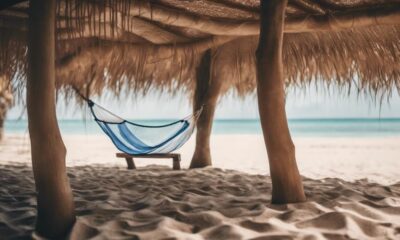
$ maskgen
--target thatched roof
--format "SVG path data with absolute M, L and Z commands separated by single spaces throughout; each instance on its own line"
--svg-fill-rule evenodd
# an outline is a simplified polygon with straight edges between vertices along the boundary
M 93 82 L 92 87 L 98 94 L 105 86 L 118 92 L 124 85 L 130 86 L 129 90 L 138 90 L 145 91 L 151 87 L 158 87 L 164 90 L 191 89 L 194 85 L 195 69 L 203 52 L 211 47 L 213 54 L 213 76 L 224 78 L 228 87 L 235 87 L 241 94 L 252 92 L 255 87 L 255 50 L 257 45 L 259 28 L 259 0 L 200 0 L 196 1 L 168 0 L 59 0 L 57 8 L 57 80 L 59 86 L 75 85 L 82 88 L 89 82 Z M 321 80 L 343 86 L 355 83 L 360 89 L 375 93 L 387 92 L 396 87 L 400 91 L 400 0 L 289 0 L 286 15 L 284 47 L 284 60 L 287 84 L 298 85 L 307 84 L 314 80 Z M 26 39 L 28 27 L 28 2 L 20 0 L 7 0 L 0 3 L 0 73 L 20 79 L 25 79 L 26 67 Z

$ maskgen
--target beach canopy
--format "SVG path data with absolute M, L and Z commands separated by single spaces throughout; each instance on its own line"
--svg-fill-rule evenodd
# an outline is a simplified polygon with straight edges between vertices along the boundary
M 285 108 L 285 87 L 289 85 L 296 86 L 305 86 L 314 81 L 324 81 L 327 85 L 356 86 L 358 90 L 373 93 L 390 93 L 394 89 L 400 90 L 400 0 L 267 0 L 202 0 L 192 1 L 170 0 L 6 0 L 0 2 L 0 77 L 13 82 L 16 89 L 22 90 L 27 79 L 26 94 L 33 170 L 38 198 L 36 232 L 47 238 L 57 239 L 67 235 L 75 220 L 73 198 L 65 168 L 66 151 L 56 119 L 55 102 L 55 89 L 65 89 L 73 86 L 92 94 L 102 94 L 106 88 L 118 95 L 124 89 L 134 92 L 146 92 L 153 87 L 166 91 L 188 90 L 193 93 L 194 111 L 205 105 L 205 109 L 199 119 L 195 150 L 189 168 L 197 168 L 211 165 L 210 136 L 215 109 L 219 95 L 234 87 L 240 95 L 257 91 L 258 105 L 272 181 L 272 203 L 290 203 L 306 201 L 300 174 L 296 162 L 294 145 L 290 135 Z M 162 145 L 190 128 L 185 122 L 177 123 L 175 128 L 154 144 L 136 140 L 134 132 L 129 129 L 133 124 L 125 125 L 131 134 L 124 127 L 125 121 L 117 120 L 117 129 L 108 132 L 119 139 L 129 136 L 131 146 L 141 150 Z M 112 121 L 104 121 L 104 129 L 111 128 Z
M 201 113 L 202 109 L 180 120 L 162 125 L 145 125 L 132 122 L 122 118 L 102 107 L 90 100 L 88 100 L 88 105 L 95 120 L 103 131 L 120 151 L 133 155 L 146 154 L 158 154 L 169 153 L 179 148 L 189 140 L 195 128 L 198 117 Z
M 89 81 L 94 80 L 91 94 L 101 94 L 106 87 L 118 95 L 123 88 L 133 92 L 145 92 L 153 87 L 166 91 L 174 92 L 180 90 L 192 92 L 195 86 L 196 70 L 202 55 L 208 49 L 212 49 L 212 74 L 214 78 L 222 78 L 227 86 L 222 90 L 234 89 L 240 95 L 254 93 L 256 85 L 255 64 L 255 52 L 258 41 L 260 17 L 260 4 L 258 0 L 223 0 L 219 1 L 209 0 L 186 1 L 176 0 L 128 0 L 108 1 L 86 0 L 58 0 L 56 14 L 56 48 L 57 88 L 65 88 L 72 84 L 84 89 Z M 389 93 L 394 89 L 400 89 L 400 4 L 398 0 L 359 0 L 355 1 L 341 0 L 290 0 L 285 11 L 285 37 L 283 41 L 283 58 L 286 84 L 292 86 L 307 86 L 310 82 L 319 81 L 325 82 L 327 86 L 336 85 L 347 87 L 351 85 L 362 91 L 373 93 Z M 26 62 L 29 1 L 19 0 L 9 0 L 0 2 L 0 74 L 5 74 L 11 79 L 19 79 L 17 86 L 23 85 L 27 69 Z

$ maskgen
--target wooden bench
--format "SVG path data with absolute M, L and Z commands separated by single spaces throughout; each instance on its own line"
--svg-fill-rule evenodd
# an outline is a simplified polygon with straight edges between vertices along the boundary
M 116 157 L 119 158 L 125 158 L 127 163 L 127 169 L 136 169 L 135 163 L 134 162 L 134 158 L 172 158 L 173 162 L 173 170 L 180 170 L 180 163 L 181 159 L 180 154 L 171 153 L 165 154 L 150 154 L 132 155 L 124 153 L 116 153 Z

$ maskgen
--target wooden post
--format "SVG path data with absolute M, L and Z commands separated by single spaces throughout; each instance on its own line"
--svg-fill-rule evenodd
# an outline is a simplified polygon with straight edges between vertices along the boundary
M 37 209 L 36 230 L 37 234 L 46 238 L 57 239 L 64 238 L 69 232 L 75 221 L 74 207 L 72 193 L 67 176 L 65 163 L 66 149 L 62 140 L 56 117 L 55 104 L 55 40 L 56 0 L 31 0 L 29 8 L 28 60 L 29 66 L 27 86 L 27 99 L 28 119 L 31 147 L 32 164 L 37 193 Z
M 0 141 L 2 141 L 4 134 L 4 123 L 6 116 L 7 108 L 3 102 L 2 102 L 3 100 L 0 95 Z
M 0 142 L 3 138 L 4 132 L 4 122 L 6 117 L 7 109 L 8 111 L 8 106 L 6 100 L 3 96 L 3 91 L 2 93 L 0 89 Z
M 126 158 L 127 165 L 127 169 L 129 170 L 136 169 L 135 163 L 134 162 L 133 157 L 126 157 L 125 160 Z
M 4 123 L 8 109 L 11 106 L 12 102 L 12 97 L 11 90 L 9 84 L 6 80 L 6 78 L 4 75 L 3 78 L 0 74 L 0 142 L 3 138 L 4 134 Z
M 285 203 L 305 201 L 305 197 L 301 178 L 297 166 L 295 156 L 295 148 L 290 135 L 285 109 L 284 77 L 282 59 L 282 46 L 285 10 L 288 0 L 270 0 L 266 1 L 260 0 L 261 6 L 261 18 L 259 43 L 256 55 L 257 65 L 257 89 L 259 110 L 262 127 L 269 160 L 273 188 L 272 193 L 272 203 Z
M 212 50 L 207 50 L 202 57 L 199 67 L 197 68 L 195 92 L 194 95 L 194 106 L 193 108 L 194 112 L 198 110 L 203 106 L 203 110 L 197 122 L 196 144 L 194 154 L 189 168 L 199 168 L 208 166 L 212 164 L 210 148 L 210 138 L 215 110 L 217 102 L 222 86 L 222 81 L 217 77 L 212 77 Z
M 179 170 L 181 169 L 180 164 L 181 159 L 180 154 L 178 154 L 174 156 L 173 159 L 173 170 Z

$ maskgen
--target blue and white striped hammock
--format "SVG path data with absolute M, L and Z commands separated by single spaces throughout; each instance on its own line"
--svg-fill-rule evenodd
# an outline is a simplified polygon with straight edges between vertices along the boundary
M 135 123 L 124 119 L 114 114 L 90 100 L 86 99 L 92 114 L 95 120 L 103 131 L 120 151 L 133 155 L 169 153 L 179 148 L 188 141 L 195 128 L 198 117 L 201 113 L 202 109 L 183 119 L 163 125 L 153 126 L 149 126 Z

